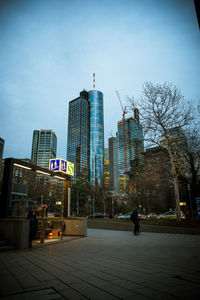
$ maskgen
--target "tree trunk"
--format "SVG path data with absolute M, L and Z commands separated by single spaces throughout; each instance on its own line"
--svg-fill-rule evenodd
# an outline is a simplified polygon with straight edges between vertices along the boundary
M 179 186 L 177 178 L 174 178 L 174 182 L 172 183 L 174 183 L 175 195 L 176 205 L 177 221 L 181 221 L 181 217 L 180 204 L 180 199 Z
M 168 151 L 170 160 L 172 173 L 172 177 L 174 188 L 175 194 L 176 210 L 177 217 L 177 221 L 181 221 L 181 217 L 180 204 L 180 197 L 179 188 L 178 179 L 178 175 L 176 171 L 176 165 L 174 161 L 173 155 L 171 150 L 170 147 L 168 147 Z

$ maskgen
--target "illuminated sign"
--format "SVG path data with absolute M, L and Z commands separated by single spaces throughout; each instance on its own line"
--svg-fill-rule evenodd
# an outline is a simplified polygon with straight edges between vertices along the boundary
M 70 162 L 63 159 L 51 159 L 49 162 L 49 170 L 56 172 L 61 172 L 68 175 L 73 176 L 74 176 L 74 164 Z
M 186 202 L 180 202 L 180 206 L 186 206 Z

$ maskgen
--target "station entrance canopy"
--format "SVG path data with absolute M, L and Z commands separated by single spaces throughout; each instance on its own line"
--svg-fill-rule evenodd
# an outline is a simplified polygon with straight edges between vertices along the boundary
M 71 184 L 71 178 L 74 173 L 73 169 L 74 165 L 72 163 L 59 159 L 54 159 L 59 166 L 58 170 L 49 170 L 41 167 L 29 162 L 23 160 L 12 158 L 7 158 L 4 162 L 4 169 L 2 181 L 2 191 L 0 197 L 0 217 L 9 217 L 9 211 L 11 203 L 12 196 L 13 180 L 13 173 L 14 167 L 22 168 L 28 171 L 32 171 L 38 174 L 44 175 L 48 176 L 52 178 L 63 180 L 64 186 L 64 212 L 63 216 L 66 217 L 69 215 L 69 189 Z M 63 162 L 67 162 L 64 165 Z

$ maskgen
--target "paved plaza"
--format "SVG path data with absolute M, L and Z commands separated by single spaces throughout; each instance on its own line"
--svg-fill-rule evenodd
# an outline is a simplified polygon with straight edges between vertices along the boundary
M 88 229 L 88 237 L 71 239 L 54 244 L 42 246 L 35 245 L 32 249 L 20 250 L 14 250 L 0 253 L 0 300 L 29 299 L 39 300 L 54 299 L 98 299 L 157 299 L 161 300 L 170 299 L 200 299 L 200 235 L 155 233 L 146 232 L 134 237 L 131 231 L 117 231 L 94 229 Z

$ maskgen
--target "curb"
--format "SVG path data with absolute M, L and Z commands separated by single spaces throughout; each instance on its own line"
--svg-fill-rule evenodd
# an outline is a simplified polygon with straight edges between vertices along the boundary
M 200 234 L 200 228 L 173 227 L 156 225 L 149 225 L 141 224 L 140 227 L 142 232 L 147 232 L 162 233 L 166 233 L 185 234 Z M 102 221 L 90 220 L 88 220 L 87 223 L 88 228 L 103 229 L 113 230 L 126 231 L 133 231 L 133 224 L 125 223 L 119 223 Z

